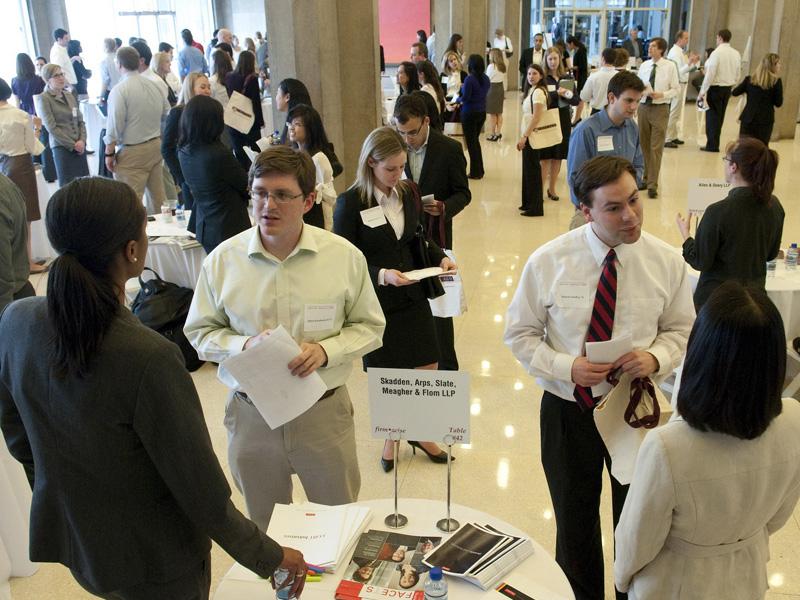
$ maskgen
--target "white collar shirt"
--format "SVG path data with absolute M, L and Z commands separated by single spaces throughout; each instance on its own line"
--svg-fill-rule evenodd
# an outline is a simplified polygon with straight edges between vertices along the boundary
M 43 145 L 34 135 L 33 126 L 30 115 L 22 110 L 8 104 L 0 107 L 0 154 L 11 157 L 25 154 L 40 155 L 44 149 Z
M 710 86 L 714 86 L 729 87 L 735 85 L 739 82 L 741 66 L 741 56 L 739 52 L 733 48 L 727 43 L 722 43 L 713 51 L 704 65 L 705 75 L 700 93 L 705 95 Z
M 417 150 L 407 145 L 407 153 L 410 173 L 411 172 L 413 181 L 418 183 L 419 179 L 426 155 L 427 146 L 430 134 L 430 125 L 428 125 L 427 134 L 424 142 Z
M 381 206 L 388 223 L 392 228 L 398 240 L 402 237 L 404 230 L 405 218 L 402 201 L 396 188 L 392 189 L 388 196 L 381 191 L 375 188 L 374 193 L 374 198 L 378 205 Z
M 589 104 L 594 109 L 600 110 L 607 105 L 607 90 L 609 81 L 618 73 L 613 66 L 606 65 L 595 71 L 589 75 L 580 94 L 581 100 Z
M 55 41 L 50 52 L 50 62 L 61 67 L 66 79 L 69 84 L 73 86 L 77 84 L 77 77 L 75 73 L 71 58 L 69 56 L 67 48 L 60 45 Z
M 667 55 L 668 59 L 674 62 L 678 70 L 679 81 L 681 84 L 688 83 L 688 76 L 695 68 L 694 66 L 689 64 L 688 58 L 684 50 L 676 44 L 674 44 L 669 51 Z
M 542 388 L 566 400 L 573 401 L 574 382 L 570 379 L 573 361 L 585 354 L 585 343 L 598 282 L 609 247 L 596 236 L 590 223 L 560 236 L 537 249 L 527 261 L 507 314 L 504 341 L 525 369 L 536 378 Z M 623 244 L 615 247 L 618 285 L 612 339 L 628 334 L 632 336 L 633 348 L 650 352 L 660 364 L 654 379 L 660 380 L 669 375 L 681 362 L 695 317 L 690 280 L 680 251 L 643 231 L 640 239 L 632 244 Z
M 657 63 L 650 58 L 642 64 L 638 70 L 638 74 L 640 78 L 644 83 L 646 87 L 650 87 L 650 79 L 651 73 L 654 67 L 656 68 L 655 84 L 653 90 L 664 95 L 658 99 L 653 99 L 652 104 L 656 105 L 663 104 L 669 104 L 673 98 L 679 94 L 680 89 L 677 66 L 671 61 L 662 57 Z M 646 103 L 648 96 L 646 94 L 642 96 L 641 103 Z
M 385 325 L 385 319 L 374 289 L 364 255 L 344 238 L 316 227 L 304 226 L 297 246 L 284 260 L 280 260 L 263 248 L 259 228 L 255 226 L 223 242 L 204 260 L 184 330 L 187 337 L 203 359 L 220 363 L 227 358 L 240 353 L 249 338 L 281 324 L 297 343 L 314 341 L 322 346 L 327 356 L 327 364 L 317 370 L 329 390 L 345 384 L 352 369 L 352 362 L 380 346 Z M 332 305 L 336 307 L 329 327 L 320 329 L 318 323 L 309 326 L 306 313 L 308 306 Z M 217 375 L 229 388 L 238 389 L 238 382 L 221 367 Z

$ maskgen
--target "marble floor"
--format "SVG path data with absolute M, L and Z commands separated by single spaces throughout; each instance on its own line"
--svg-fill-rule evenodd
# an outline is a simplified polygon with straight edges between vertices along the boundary
M 455 449 L 453 501 L 492 513 L 527 532 L 550 551 L 554 551 L 555 526 L 547 487 L 540 463 L 538 414 L 541 391 L 501 342 L 506 308 L 528 255 L 540 245 L 565 231 L 572 212 L 563 170 L 557 186 L 561 201 L 546 201 L 544 218 L 523 218 L 518 215 L 521 181 L 520 155 L 514 147 L 519 124 L 518 94 L 511 92 L 505 104 L 504 138 L 498 143 L 482 141 L 487 177 L 470 182 L 474 200 L 455 220 L 455 250 L 465 283 L 469 311 L 456 320 L 456 344 L 461 366 L 471 377 L 472 444 Z M 685 113 L 685 147 L 664 150 L 659 199 L 644 198 L 644 229 L 676 246 L 680 240 L 674 221 L 677 211 L 685 211 L 688 178 L 722 176 L 721 154 L 700 153 L 694 108 L 688 104 Z M 392 476 L 383 473 L 378 463 L 382 441 L 370 439 L 366 375 L 356 368 L 347 384 L 355 407 L 359 459 L 362 475 L 361 499 L 389 497 L 392 492 Z M 768 599 L 800 598 L 800 509 L 796 509 L 786 526 L 772 538 Z M 783 246 L 798 239 L 793 234 L 800 234 L 800 210 L 795 210 L 791 190 L 800 189 L 800 138 L 774 143 L 781 159 L 775 192 L 786 209 Z M 88 598 L 61 565 L 42 565 L 38 573 L 30 578 L 11 580 L 14 600 L 78 599 Z M 401 496 L 444 499 L 445 469 L 418 455 L 412 458 L 409 446 L 402 448 L 400 468 Z M 223 417 L 225 390 L 209 364 L 194 374 L 213 442 L 220 460 L 227 472 L 226 443 Z M 610 495 L 604 493 L 601 510 L 606 552 L 606 598 L 613 598 Z M 212 591 L 230 566 L 233 559 L 214 546 Z M 731 104 L 722 139 L 733 139 L 738 129 Z M 45 293 L 46 277 L 36 277 L 37 293 Z M 234 501 L 241 507 L 243 498 L 234 490 Z M 304 497 L 299 482 L 295 498 Z

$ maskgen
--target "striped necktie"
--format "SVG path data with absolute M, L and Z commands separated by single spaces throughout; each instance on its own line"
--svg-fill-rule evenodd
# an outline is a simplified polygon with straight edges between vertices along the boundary
M 616 256 L 614 249 L 610 249 L 604 261 L 604 265 L 599 279 L 586 341 L 591 342 L 607 341 L 611 339 L 613 328 L 616 302 L 617 282 L 617 274 L 615 262 Z M 581 410 L 591 410 L 599 400 L 593 397 L 591 387 L 576 385 L 573 394 Z

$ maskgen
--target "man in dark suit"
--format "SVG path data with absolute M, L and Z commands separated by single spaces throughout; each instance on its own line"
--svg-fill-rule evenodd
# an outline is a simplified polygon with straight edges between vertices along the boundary
M 537 33 L 534 37 L 534 47 L 525 49 L 521 54 L 519 62 L 519 71 L 521 76 L 521 80 L 520 86 L 523 87 L 529 66 L 536 63 L 544 69 L 545 65 L 544 61 L 546 51 L 543 47 L 543 43 L 544 39 L 542 33 Z
M 630 56 L 639 59 L 640 63 L 644 58 L 644 49 L 642 40 L 639 37 L 639 30 L 635 27 L 631 27 L 629 31 L 629 37 L 624 40 L 622 47 L 628 52 Z
M 461 144 L 430 127 L 425 105 L 413 94 L 399 97 L 395 105 L 394 116 L 397 130 L 408 145 L 408 158 L 405 169 L 406 176 L 418 184 L 422 196 L 433 195 L 434 202 L 422 204 L 428 220 L 429 233 L 443 249 L 453 249 L 452 219 L 470 203 L 471 197 L 466 174 L 466 161 Z M 458 363 L 454 345 L 453 318 L 437 318 L 435 320 L 441 355 L 438 367 L 443 370 L 458 370 Z

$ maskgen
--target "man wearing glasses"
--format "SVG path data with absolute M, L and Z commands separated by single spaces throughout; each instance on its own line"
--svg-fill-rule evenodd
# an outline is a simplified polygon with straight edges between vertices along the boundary
M 452 219 L 470 203 L 471 197 L 466 170 L 467 166 L 463 151 L 459 143 L 430 127 L 430 122 L 422 96 L 425 92 L 415 93 L 398 97 L 393 113 L 396 129 L 408 145 L 408 158 L 405 168 L 406 177 L 418 184 L 422 196 L 433 196 L 433 200 L 423 204 L 428 232 L 442 249 L 453 250 Z M 440 370 L 458 370 L 458 361 L 454 346 L 454 332 L 452 318 L 435 317 L 434 320 L 441 354 L 439 364 Z
M 297 474 L 310 501 L 330 505 L 356 502 L 361 483 L 356 453 L 352 405 L 345 385 L 353 360 L 381 346 L 385 320 L 370 279 L 364 255 L 342 237 L 318 228 L 304 226 L 303 216 L 315 202 L 316 170 L 309 156 L 284 146 L 274 146 L 261 153 L 251 167 L 249 179 L 256 226 L 223 242 L 205 259 L 184 330 L 190 342 L 205 360 L 220 362 L 259 343 L 281 324 L 300 346 L 301 353 L 286 365 L 293 375 L 304 378 L 317 370 L 328 389 L 308 411 L 282 426 L 271 430 L 251 401 L 226 371 L 220 369 L 219 378 L 231 388 L 225 414 L 230 468 L 238 489 L 243 493 L 250 518 L 266 531 L 275 503 L 292 503 L 292 473 Z

